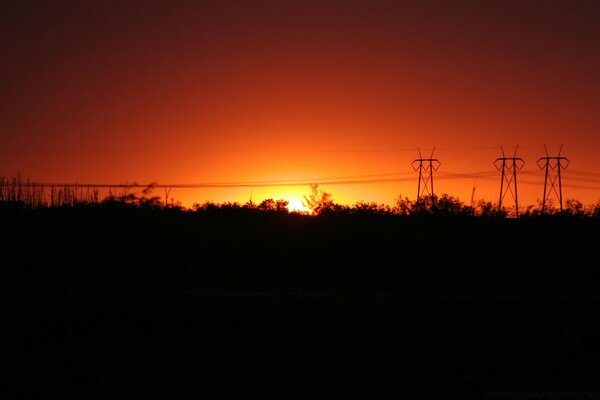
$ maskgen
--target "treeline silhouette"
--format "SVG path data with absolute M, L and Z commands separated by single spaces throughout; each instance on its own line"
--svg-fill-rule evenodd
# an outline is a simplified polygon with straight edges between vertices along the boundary
M 108 192 L 103 198 L 99 188 L 87 185 L 44 186 L 18 175 L 11 179 L 0 177 L 0 204 L 35 208 L 40 207 L 57 207 L 81 205 L 117 205 L 159 209 L 165 208 L 185 210 L 181 205 L 173 200 L 169 203 L 168 192 L 164 198 L 153 194 L 155 187 L 151 184 L 138 193 L 132 192 L 130 187 L 109 188 Z M 414 200 L 399 196 L 393 206 L 371 202 L 360 201 L 352 205 L 337 204 L 330 193 L 320 190 L 317 184 L 313 184 L 309 195 L 304 196 L 304 203 L 312 215 L 331 214 L 370 214 L 407 216 L 412 215 L 454 215 L 492 217 L 515 217 L 515 207 L 500 207 L 495 203 L 481 199 L 469 206 L 457 198 L 448 194 L 437 196 L 427 196 Z M 600 218 L 600 199 L 596 204 L 586 205 L 575 199 L 567 199 L 562 210 L 555 206 L 552 199 L 548 199 L 543 210 L 540 200 L 537 205 L 530 205 L 520 208 L 519 214 L 524 217 L 547 215 L 555 215 Z M 189 210 L 198 212 L 219 210 L 229 212 L 237 210 L 289 213 L 287 200 L 270 198 L 257 203 L 250 201 L 244 204 L 237 202 L 216 203 L 211 201 L 193 204 Z
M 153 195 L 151 188 L 139 193 L 120 192 L 104 197 L 88 195 L 85 190 L 61 193 L 57 187 L 54 203 L 39 202 L 40 196 L 22 191 L 15 184 L 0 200 L 0 309 L 4 323 L 1 345 L 0 389 L 19 397 L 39 391 L 47 394 L 73 391 L 85 397 L 107 397 L 120 392 L 123 382 L 132 384 L 136 393 L 160 394 L 169 397 L 192 393 L 200 397 L 227 398 L 255 395 L 292 398 L 353 396 L 395 398 L 410 392 L 414 398 L 441 397 L 484 398 L 503 391 L 569 391 L 598 389 L 600 330 L 595 317 L 599 312 L 600 278 L 597 247 L 600 242 L 599 206 L 585 207 L 577 202 L 568 203 L 563 212 L 544 216 L 535 207 L 518 218 L 505 218 L 511 212 L 486 202 L 468 206 L 449 195 L 412 201 L 403 197 L 392 207 L 369 203 L 341 206 L 317 187 L 304 200 L 314 215 L 289 212 L 284 200 L 266 200 L 259 203 L 200 203 L 187 210 Z
M 349 206 L 335 204 L 329 194 L 315 189 L 305 202 L 313 211 L 313 215 L 288 211 L 287 201 L 267 199 L 257 204 L 221 203 L 206 202 L 187 209 L 174 205 L 165 206 L 146 189 L 141 195 L 110 196 L 100 201 L 74 201 L 63 193 L 59 198 L 68 200 L 56 206 L 36 207 L 24 200 L 0 201 L 1 232 L 0 237 L 6 273 L 34 290 L 74 289 L 115 290 L 184 288 L 188 290 L 318 290 L 325 287 L 336 291 L 353 287 L 358 290 L 403 290 L 461 294 L 487 294 L 596 293 L 596 242 L 600 237 L 600 206 L 585 208 L 580 202 L 570 201 L 561 213 L 555 210 L 542 214 L 539 208 L 527 209 L 520 218 L 505 218 L 508 213 L 487 202 L 471 207 L 448 195 L 411 200 L 399 199 L 394 207 L 362 202 Z

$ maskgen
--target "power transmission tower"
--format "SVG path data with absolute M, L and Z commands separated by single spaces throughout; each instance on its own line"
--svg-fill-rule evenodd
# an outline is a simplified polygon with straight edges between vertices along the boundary
M 434 147 L 429 158 L 423 158 L 420 150 L 418 147 L 419 158 L 414 160 L 411 165 L 416 172 L 417 170 L 419 174 L 418 183 L 418 189 L 417 202 L 423 195 L 430 195 L 432 200 L 434 199 L 434 172 L 437 171 L 442 162 L 437 159 L 432 158 L 435 150 L 435 147 Z
M 562 185 L 561 174 L 561 170 L 566 169 L 570 162 L 566 157 L 561 157 L 561 153 L 564 145 L 561 145 L 557 156 L 550 157 L 547 150 L 546 145 L 544 145 L 546 156 L 538 159 L 537 163 L 540 169 L 545 169 L 544 192 L 542 206 L 542 213 L 545 213 L 546 201 L 553 192 L 559 200 L 560 210 L 561 212 L 563 209 Z M 558 191 L 557 188 L 557 183 L 558 185 Z
M 496 159 L 494 162 L 496 169 L 501 172 L 501 176 L 500 193 L 498 207 L 500 212 L 502 209 L 502 204 L 505 197 L 510 192 L 515 204 L 516 216 L 517 218 L 519 215 L 518 194 L 517 179 L 517 171 L 521 170 L 524 165 L 524 160 L 516 156 L 518 145 L 517 145 L 512 157 L 506 157 L 503 147 L 501 145 L 502 157 Z

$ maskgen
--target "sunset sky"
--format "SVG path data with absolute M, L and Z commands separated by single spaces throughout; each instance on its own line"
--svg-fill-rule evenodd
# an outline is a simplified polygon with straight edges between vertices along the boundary
M 305 182 L 358 180 L 362 183 L 320 185 L 342 204 L 361 200 L 392 204 L 398 195 L 416 197 L 416 175 L 410 166 L 419 146 L 427 157 L 435 145 L 435 157 L 442 161 L 435 189 L 469 201 L 474 186 L 476 197 L 497 201 L 500 178 L 493 165 L 502 144 L 509 155 L 518 143 L 520 156 L 525 160 L 519 194 L 523 203 L 533 203 L 542 196 L 543 175 L 535 163 L 544 153 L 543 143 L 554 154 L 564 144 L 563 154 L 572 161 L 564 175 L 565 196 L 594 204 L 600 197 L 600 1 L 213 1 L 4 1 L 0 6 L 0 175 L 11 176 L 19 172 L 41 182 L 120 183 L 128 182 L 189 183 L 297 181 Z M 309 193 L 310 187 L 256 187 L 185 189 L 172 192 L 184 205 L 207 200 L 222 201 L 258 201 L 267 197 L 293 199 Z M 396 182 L 371 182 L 397 178 Z

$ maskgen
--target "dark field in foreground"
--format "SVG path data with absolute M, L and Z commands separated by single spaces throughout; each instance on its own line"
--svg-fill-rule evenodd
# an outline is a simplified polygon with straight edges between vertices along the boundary
M 372 398 L 393 398 L 410 393 L 414 396 L 461 394 L 464 398 L 482 398 L 515 391 L 588 392 L 599 389 L 600 363 L 600 277 L 597 261 L 600 221 L 590 218 L 542 217 L 511 219 L 460 216 L 414 217 L 367 215 L 326 215 L 315 217 L 249 211 L 186 213 L 176 210 L 148 210 L 126 207 L 83 207 L 31 209 L 1 209 L 0 235 L 3 331 L 0 388 L 6 394 L 75 392 L 104 398 L 120 392 L 117 387 L 124 382 L 136 393 L 194 394 L 215 398 L 251 396 L 290 398 L 357 396 Z

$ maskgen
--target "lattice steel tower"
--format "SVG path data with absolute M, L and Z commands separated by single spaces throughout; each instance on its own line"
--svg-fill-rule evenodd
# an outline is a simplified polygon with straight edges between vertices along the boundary
M 417 201 L 423 196 L 428 195 L 434 200 L 434 172 L 437 171 L 441 163 L 438 159 L 432 158 L 435 150 L 435 147 L 434 147 L 429 158 L 423 158 L 420 150 L 418 147 L 419 159 L 415 159 L 411 164 L 414 170 L 419 172 Z
M 501 212 L 503 201 L 507 194 L 510 193 L 515 204 L 516 216 L 517 218 L 519 215 L 518 194 L 517 177 L 517 171 L 521 170 L 524 165 L 524 160 L 516 156 L 518 145 L 517 145 L 512 157 L 506 157 L 503 147 L 501 145 L 502 157 L 496 159 L 494 162 L 496 169 L 501 172 L 500 193 L 498 207 Z
M 559 150 L 558 155 L 553 157 L 549 156 L 546 145 L 544 145 L 546 156 L 538 159 L 537 163 L 540 169 L 545 169 L 544 192 L 542 206 L 542 213 L 545 213 L 546 203 L 550 196 L 554 193 L 559 201 L 560 211 L 564 210 L 563 209 L 562 182 L 561 174 L 561 170 L 566 169 L 570 162 L 566 157 L 561 157 L 561 153 L 563 148 L 562 144 Z

